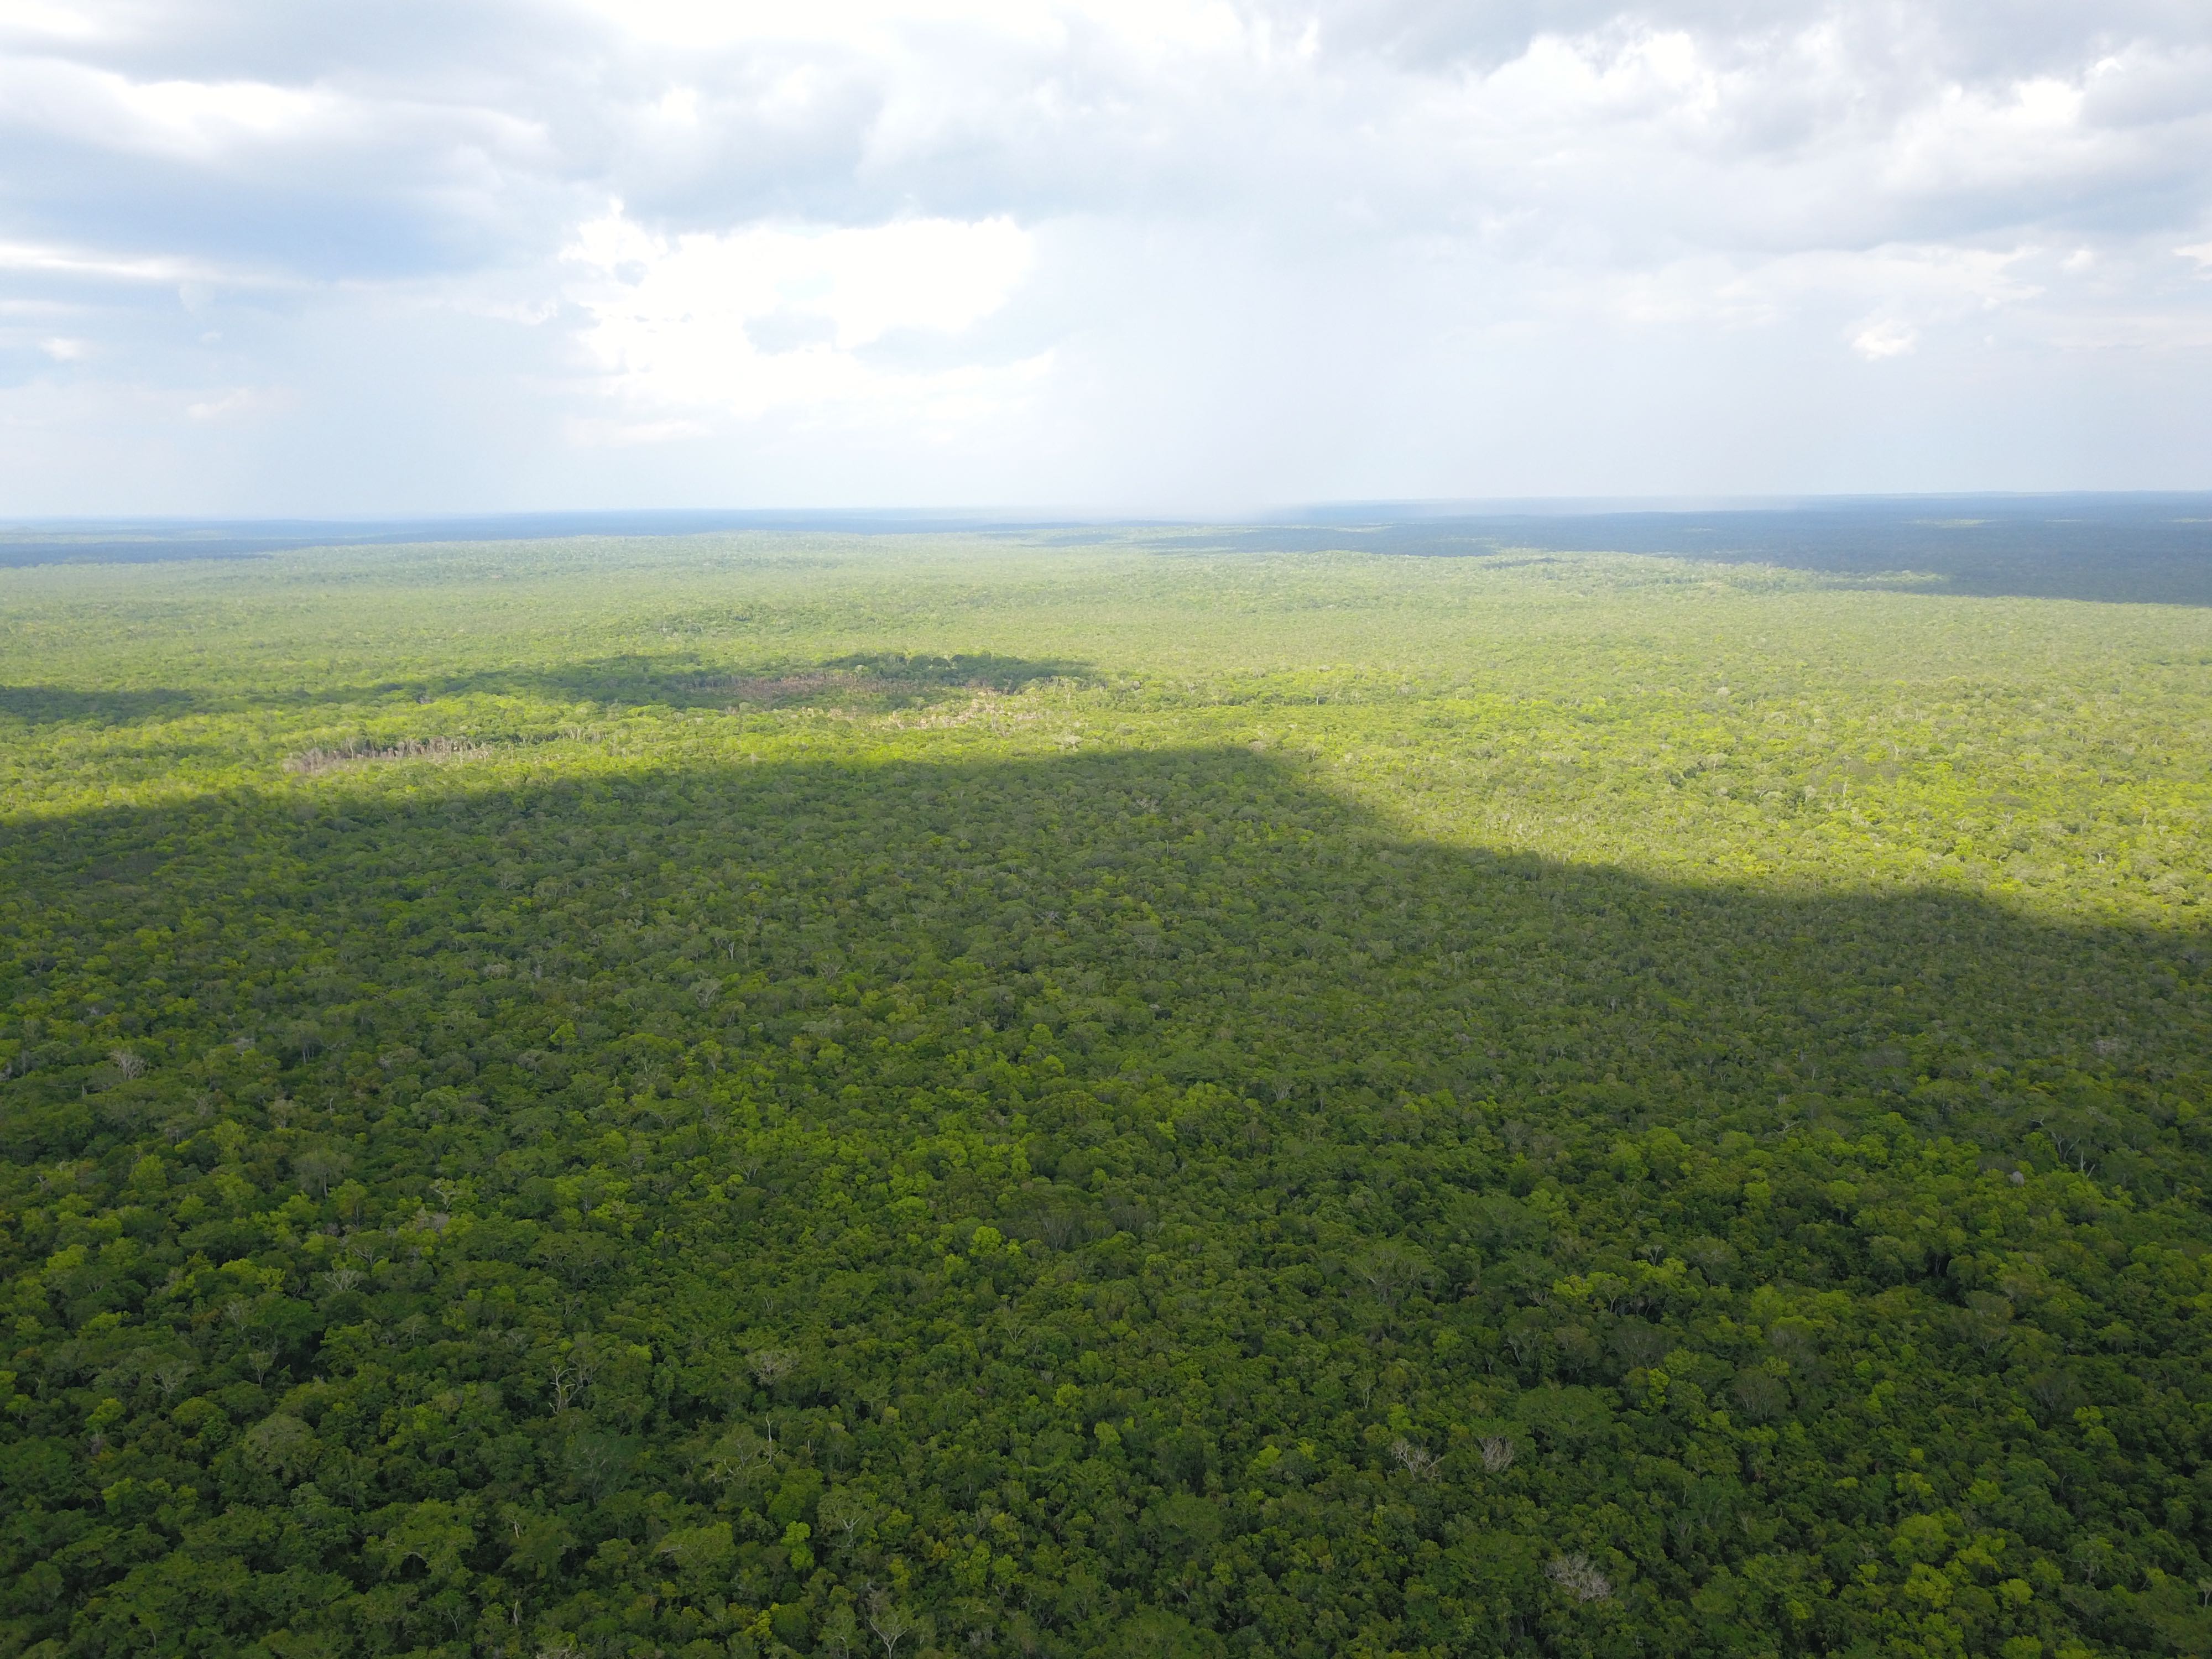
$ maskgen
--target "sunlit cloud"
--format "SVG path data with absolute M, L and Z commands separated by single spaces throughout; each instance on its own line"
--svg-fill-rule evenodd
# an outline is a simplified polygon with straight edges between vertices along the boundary
M 33 127 L 78 143 L 204 161 L 243 146 L 293 143 L 334 123 L 342 114 L 341 101 L 321 89 L 289 88 L 256 82 L 132 81 L 125 76 L 51 59 L 0 60 L 0 106 L 8 125 Z
M 266 479 L 299 507 L 317 487 L 422 492 L 426 506 L 563 497 L 726 501 L 769 454 L 777 489 L 902 499 L 1276 499 L 1320 492 L 1435 495 L 2187 482 L 2212 419 L 2212 14 L 2141 1 L 1992 16 L 1966 1 L 1785 0 L 1752 16 L 1692 0 L 1471 7 L 1443 0 L 533 0 L 307 15 L 276 0 L 0 0 L 0 136 L 15 161 L 0 208 L 0 305 L 70 307 L 8 348 L 33 380 L 9 395 L 54 447 L 0 458 L 0 486 L 53 503 L 130 487 L 103 397 L 224 456 L 179 477 Z M 1719 409 L 1764 409 L 1759 441 L 1641 442 L 1689 390 Z M 2087 459 L 2042 405 L 2066 396 L 2127 412 L 2136 436 Z M 299 399 L 283 422 L 191 416 L 221 387 L 286 385 Z M 1931 416 L 1933 386 L 1961 404 L 1936 443 L 1883 437 Z M 1585 418 L 1595 389 L 1624 416 L 1613 437 Z M 65 374 L 39 341 L 82 341 Z
M 184 410 L 190 420 L 201 423 L 276 413 L 293 406 L 297 400 L 286 388 L 241 386 L 186 404 Z
M 261 287 L 275 280 L 269 273 L 223 265 L 191 257 L 168 255 L 136 256 L 82 247 L 62 247 L 0 241 L 0 273 L 15 272 L 94 280 L 161 284 L 213 283 L 228 287 Z
M 1863 358 L 1873 362 L 1900 356 L 1911 351 L 1917 342 L 1917 331 L 1908 325 L 1893 319 L 1882 319 L 1869 323 L 1852 337 L 1852 349 Z
M 563 256 L 582 273 L 568 295 L 590 319 L 580 338 L 611 389 L 636 406 L 719 410 L 745 417 L 774 410 L 888 403 L 902 406 L 988 399 L 994 377 L 1011 393 L 1035 380 L 1034 363 L 1002 370 L 973 363 L 921 373 L 879 362 L 867 350 L 904 330 L 955 336 L 1002 307 L 1031 263 L 1030 238 L 1009 220 L 912 220 L 864 228 L 764 225 L 664 237 L 646 231 L 618 209 L 582 225 Z M 636 431 L 678 436 L 693 429 L 686 424 L 648 423 Z

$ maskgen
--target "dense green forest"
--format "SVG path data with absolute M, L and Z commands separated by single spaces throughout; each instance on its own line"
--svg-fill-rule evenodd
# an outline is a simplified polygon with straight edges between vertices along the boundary
M 0 570 L 0 1656 L 854 1656 L 2087 1655 L 2212 1652 L 2212 611 L 1933 592 L 1917 579 L 1582 554 L 1421 559 L 969 538 L 720 537 L 290 552 L 260 560 Z

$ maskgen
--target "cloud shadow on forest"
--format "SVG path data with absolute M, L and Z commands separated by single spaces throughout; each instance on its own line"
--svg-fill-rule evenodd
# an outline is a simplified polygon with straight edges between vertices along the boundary
M 827 659 L 742 665 L 674 652 L 627 654 L 574 663 L 553 669 L 501 668 L 461 674 L 428 673 L 368 684 L 311 686 L 241 694 L 166 688 L 106 690 L 45 685 L 0 686 L 0 715 L 31 725 L 127 726 L 246 708 L 356 708 L 371 713 L 380 702 L 473 696 L 528 696 L 551 701 L 674 709 L 840 708 L 875 708 L 933 702 L 984 690 L 1010 693 L 1050 680 L 1095 681 L 1098 672 L 1086 661 L 977 653 L 860 653 Z
M 550 514 L 401 522 L 145 521 L 0 527 L 0 566 L 265 558 L 279 553 L 447 543 L 468 545 L 589 537 L 654 539 L 711 533 L 818 534 L 898 540 L 919 534 L 975 536 L 1054 547 L 1133 545 L 1167 553 L 1364 551 L 1412 556 L 1486 557 L 1514 553 L 1623 553 L 1787 568 L 1934 595 L 2033 597 L 2191 605 L 2212 605 L 2212 493 L 2118 495 L 1838 496 L 1784 503 L 1618 508 L 1559 504 L 1540 510 L 1392 502 L 1340 504 L 1270 523 L 1085 520 L 902 513 L 713 513 Z
M 1363 519 L 1346 512 L 1305 523 L 1148 534 L 1141 544 L 1163 551 L 1310 551 L 1350 550 L 1407 556 L 1488 557 L 1516 553 L 1630 553 L 1733 564 L 1771 565 L 1931 595 L 2044 598 L 2187 605 L 2212 605 L 2212 495 L 2125 497 L 1850 499 L 1785 507 L 1638 511 L 1410 514 L 1384 510 Z
M 195 990 L 210 1018 L 283 1052 L 347 1042 L 349 1023 L 298 969 L 328 951 L 391 992 L 455 953 L 599 984 L 610 1029 L 729 1041 L 732 1024 L 764 1040 L 908 1041 L 900 1017 L 839 994 L 848 980 L 957 999 L 959 1019 L 1018 1047 L 1042 1024 L 1097 1078 L 1218 1083 L 1294 1117 L 1443 1091 L 1495 1102 L 1516 1144 L 1540 1169 L 1555 1115 L 1769 1132 L 1810 1118 L 1849 1124 L 1893 1112 L 2010 1160 L 2039 1123 L 2108 1179 L 2164 1190 L 2146 1100 L 2200 1083 L 2208 1042 L 2208 932 L 2053 925 L 1953 890 L 1797 892 L 1659 881 L 1624 870 L 1414 840 L 1329 791 L 1298 762 L 1237 750 L 1178 750 L 974 763 L 738 765 L 473 789 L 463 768 L 441 773 L 442 793 L 392 799 L 336 781 L 317 787 L 20 822 L 0 843 L 0 878 L 38 900 L 44 930 L 125 939 L 175 923 L 182 908 L 229 916 L 158 991 L 123 984 L 125 1010 Z M 228 896 L 248 890 L 283 916 L 258 943 Z M 20 993 L 52 968 L 28 938 L 16 939 Z M 27 1121 L 9 1131 L 8 1157 L 42 1156 Z M 757 993 L 708 997 L 701 988 L 755 974 Z M 235 988 L 246 957 L 264 988 L 248 997 Z M 489 1062 L 460 1048 L 456 1079 Z
M 0 687 L 0 719 L 13 719 L 32 726 L 60 725 L 125 726 L 177 718 L 198 711 L 204 705 L 201 694 L 173 688 L 137 690 L 91 690 L 36 684 Z
M 989 653 L 932 654 L 880 652 L 850 653 L 830 659 L 737 666 L 686 653 L 633 654 L 589 660 L 552 670 L 492 671 L 471 676 L 432 678 L 426 683 L 437 695 L 524 694 L 553 698 L 681 709 L 867 704 L 891 701 L 933 701 L 981 690 L 1008 693 L 1054 679 L 1088 681 L 1097 677 L 1091 665 L 1070 659 L 1033 659 Z

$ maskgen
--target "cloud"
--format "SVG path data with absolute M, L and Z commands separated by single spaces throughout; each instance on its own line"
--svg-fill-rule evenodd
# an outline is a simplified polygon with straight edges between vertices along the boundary
M 636 406 L 716 409 L 750 417 L 775 410 L 886 404 L 911 409 L 990 399 L 994 381 L 1012 393 L 1036 374 L 1034 364 L 1005 368 L 967 363 L 922 374 L 882 363 L 868 349 L 907 330 L 956 336 L 1003 306 L 1031 264 L 1030 236 L 1004 216 L 975 222 L 923 218 L 867 228 L 759 225 L 721 234 L 652 234 L 617 209 L 582 225 L 563 257 L 585 274 L 567 293 L 588 319 L 580 341 L 613 390 Z M 690 426 L 653 422 L 634 431 L 688 435 Z
M 204 422 L 250 416 L 283 410 L 293 405 L 295 400 L 287 390 L 275 387 L 240 386 L 185 404 L 185 413 L 191 421 Z
M 338 113 L 337 100 L 321 89 L 288 88 L 249 81 L 205 82 L 179 79 L 137 83 L 122 76 L 58 59 L 0 60 L 0 100 L 11 125 L 33 128 L 76 144 L 205 162 L 243 147 L 295 143 L 329 125 Z
M 78 279 L 161 284 L 217 283 L 232 288 L 263 285 L 271 279 L 263 274 L 224 267 L 188 257 L 129 255 L 83 248 L 71 248 L 0 241 L 0 272 L 35 274 Z
M 581 417 L 568 421 L 566 431 L 570 441 L 581 447 L 621 447 L 665 443 L 708 435 L 712 429 L 700 422 L 689 420 L 628 421 Z
M 2184 279 L 2212 265 L 2212 12 L 2151 0 L 1990 9 L 1963 0 L 1784 0 L 1753 10 L 1700 0 L 502 0 L 304 10 L 286 0 L 0 0 L 0 303 L 64 306 L 87 354 L 55 389 L 10 393 L 62 447 L 0 477 L 47 500 L 115 486 L 97 400 L 234 439 L 236 465 L 205 476 L 352 489 L 404 420 L 363 443 L 358 411 L 392 401 L 474 410 L 479 468 L 393 453 L 386 489 L 441 488 L 445 507 L 522 487 L 716 501 L 763 455 L 788 489 L 955 491 L 969 500 L 1538 491 L 1588 477 L 1595 488 L 1893 486 L 1905 453 L 1961 483 L 2172 483 L 2202 464 L 2212 286 Z M 1761 440 L 1657 453 L 1625 412 L 1618 441 L 1573 418 L 1595 396 L 1623 410 L 1672 408 L 1687 380 L 1717 408 L 1765 407 Z M 1892 394 L 1945 370 L 1990 452 L 1889 442 L 1913 412 L 1821 390 L 1829 369 Z M 2063 387 L 2125 415 L 2138 441 L 2091 456 L 2038 412 Z M 211 386 L 294 386 L 288 422 L 193 420 Z
M 1879 319 L 1870 323 L 1852 337 L 1852 349 L 1862 357 L 1870 362 L 1876 362 L 1909 353 L 1917 342 L 1917 332 L 1910 326 L 1893 319 Z

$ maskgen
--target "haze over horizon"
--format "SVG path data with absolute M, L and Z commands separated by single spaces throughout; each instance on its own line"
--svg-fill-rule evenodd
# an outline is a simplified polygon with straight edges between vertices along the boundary
M 318 15 L 258 0 L 0 1 L 0 514 L 376 516 L 629 507 L 1054 507 L 1164 515 L 1250 511 L 1268 502 L 2205 489 L 2212 472 L 2212 10 L 2182 5 L 1779 4 L 1750 15 L 1693 0 L 1461 8 L 1423 0 L 1018 5 L 836 0 L 804 9 L 591 0 Z

